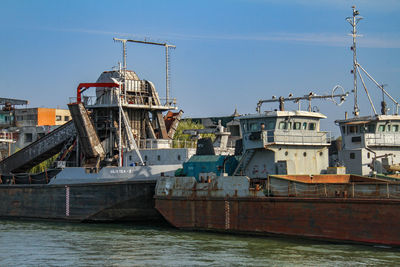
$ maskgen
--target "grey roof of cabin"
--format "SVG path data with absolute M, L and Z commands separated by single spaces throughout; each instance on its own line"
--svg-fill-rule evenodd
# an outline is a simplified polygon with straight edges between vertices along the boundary
M 315 112 L 304 111 L 298 110 L 294 110 L 296 111 L 266 111 L 262 113 L 244 115 L 244 116 L 239 117 L 240 120 L 245 119 L 253 119 L 266 118 L 287 117 L 305 117 L 323 119 L 327 118 L 326 116 L 321 113 Z
M 335 123 L 344 124 L 354 122 L 361 122 L 366 123 L 376 121 L 400 121 L 400 115 L 376 115 L 372 116 L 369 116 L 355 117 L 347 119 L 339 120 L 335 120 Z

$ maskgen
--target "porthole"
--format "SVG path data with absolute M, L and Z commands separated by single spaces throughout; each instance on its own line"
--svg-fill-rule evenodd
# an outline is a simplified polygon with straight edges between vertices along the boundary
M 323 152 L 320 152 L 319 155 L 322 156 L 323 156 Z
M 288 151 L 286 151 L 285 154 L 285 156 L 288 156 Z
M 369 160 L 370 156 L 370 152 L 367 153 L 367 157 Z
M 304 151 L 303 156 L 306 157 L 307 155 L 306 151 L 305 153 Z

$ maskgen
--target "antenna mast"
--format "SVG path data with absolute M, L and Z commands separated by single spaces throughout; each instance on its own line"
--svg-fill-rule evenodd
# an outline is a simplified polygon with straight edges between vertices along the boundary
M 352 70 L 354 82 L 353 92 L 354 94 L 354 108 L 353 112 L 354 116 L 358 117 L 359 115 L 359 110 L 357 98 L 357 67 L 356 46 L 356 37 L 361 36 L 357 34 L 356 26 L 361 19 L 364 19 L 361 17 L 357 17 L 359 16 L 359 12 L 360 11 L 356 10 L 356 6 L 352 6 L 353 11 L 353 15 L 352 17 L 348 17 L 347 16 L 346 21 L 348 21 L 352 27 L 352 33 L 350 34 L 353 38 L 353 46 L 352 44 L 351 49 L 353 52 L 353 70 Z

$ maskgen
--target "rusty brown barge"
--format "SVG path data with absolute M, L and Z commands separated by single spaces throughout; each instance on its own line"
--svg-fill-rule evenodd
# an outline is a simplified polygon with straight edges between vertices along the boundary
M 158 182 L 156 189 L 156 207 L 168 222 L 177 228 L 240 233 L 271 235 L 280 235 L 333 241 L 400 246 L 400 214 L 400 184 L 351 175 L 290 175 L 282 176 L 276 175 L 264 180 L 252 180 L 244 176 L 216 177 L 205 183 L 199 182 L 194 178 L 186 177 L 164 178 Z

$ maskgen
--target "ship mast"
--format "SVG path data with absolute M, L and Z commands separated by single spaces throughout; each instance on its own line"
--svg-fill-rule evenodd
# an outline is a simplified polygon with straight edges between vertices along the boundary
M 352 27 L 352 31 L 351 35 L 353 38 L 353 44 L 351 48 L 353 52 L 353 70 L 352 70 L 354 82 L 353 80 L 354 105 L 354 108 L 353 113 L 356 118 L 359 114 L 359 110 L 357 98 L 357 67 L 356 46 L 356 39 L 358 35 L 357 34 L 356 26 L 361 19 L 364 19 L 361 17 L 359 17 L 359 13 L 358 9 L 357 11 L 355 6 L 352 6 L 353 12 L 353 16 L 351 17 L 347 17 L 346 19 L 350 24 Z
M 377 115 L 377 113 L 373 103 L 370 95 L 366 87 L 364 80 L 362 76 L 361 71 L 382 91 L 382 96 L 386 95 L 396 106 L 395 114 L 397 115 L 399 111 L 400 104 L 385 90 L 383 85 L 378 83 L 357 61 L 356 46 L 356 38 L 362 35 L 357 35 L 357 31 L 356 27 L 358 23 L 363 17 L 359 16 L 359 12 L 355 6 L 352 6 L 353 12 L 353 17 L 347 17 L 345 21 L 348 21 L 352 27 L 352 33 L 349 35 L 353 37 L 353 45 L 350 47 L 353 52 L 353 69 L 352 69 L 354 88 L 353 87 L 354 99 L 354 108 L 353 113 L 355 117 L 359 116 L 359 110 L 357 98 L 357 73 L 359 77 L 364 89 L 366 93 L 375 116 Z M 381 103 L 382 107 L 381 109 L 383 115 L 386 115 L 387 113 L 386 103 L 383 98 Z

